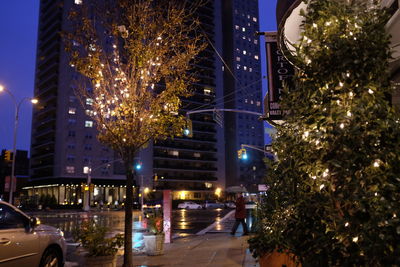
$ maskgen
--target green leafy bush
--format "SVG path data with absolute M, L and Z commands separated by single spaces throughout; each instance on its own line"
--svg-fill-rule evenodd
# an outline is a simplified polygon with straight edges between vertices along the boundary
M 389 101 L 394 86 L 390 83 L 389 61 L 391 57 L 390 40 L 385 28 L 389 17 L 377 1 L 353 0 L 339 0 L 331 1 L 307 0 L 308 6 L 307 11 L 302 11 L 303 21 L 300 41 L 295 45 L 296 55 L 291 61 L 297 65 L 293 88 L 284 88 L 281 106 L 288 114 L 283 125 L 278 125 L 272 148 L 279 160 L 270 163 L 266 182 L 270 188 L 261 208 L 258 220 L 257 233 L 249 242 L 254 255 L 259 256 L 277 249 L 295 254 L 304 266 L 400 266 L 400 117 Z
M 118 234 L 111 237 L 106 237 L 109 230 L 107 227 L 100 226 L 96 224 L 93 220 L 82 222 L 79 228 L 75 230 L 73 234 L 76 241 L 80 243 L 83 248 L 88 252 L 88 256 L 105 256 L 116 255 L 118 248 L 122 246 L 124 242 L 123 234 Z

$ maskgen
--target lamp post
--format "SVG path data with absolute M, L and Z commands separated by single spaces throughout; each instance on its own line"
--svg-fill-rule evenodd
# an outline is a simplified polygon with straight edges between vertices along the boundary
M 15 96 L 7 89 L 0 85 L 0 92 L 5 92 L 9 94 L 15 106 L 14 128 L 13 135 L 13 152 L 12 165 L 10 182 L 9 199 L 9 203 L 13 205 L 13 195 L 14 181 L 15 171 L 16 153 L 17 131 L 18 124 L 19 118 L 19 112 L 21 104 L 26 100 L 30 100 L 32 104 L 37 104 L 38 100 L 34 98 L 25 97 L 23 98 L 18 102 L 16 100 Z

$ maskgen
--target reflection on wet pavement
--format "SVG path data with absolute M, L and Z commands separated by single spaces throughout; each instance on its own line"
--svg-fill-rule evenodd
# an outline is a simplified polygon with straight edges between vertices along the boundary
M 42 224 L 50 225 L 61 229 L 65 234 L 66 240 L 72 240 L 72 232 L 84 221 L 92 219 L 101 226 L 105 226 L 111 229 L 113 233 L 124 232 L 124 211 L 93 211 L 89 212 L 71 211 L 49 211 L 45 212 L 36 212 L 29 214 L 39 218 Z M 215 221 L 220 221 L 222 217 L 226 215 L 231 210 L 218 209 L 213 210 L 173 210 L 172 215 L 173 235 L 176 237 L 183 237 L 194 234 L 210 225 Z M 146 229 L 146 225 L 140 211 L 134 211 L 133 216 L 133 229 L 134 233 L 133 238 L 133 243 L 135 248 L 139 248 L 143 245 L 142 236 Z

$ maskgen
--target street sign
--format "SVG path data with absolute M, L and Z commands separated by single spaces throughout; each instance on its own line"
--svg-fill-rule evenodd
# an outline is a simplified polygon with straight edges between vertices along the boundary
M 280 103 L 281 93 L 284 87 L 284 83 L 291 83 L 292 77 L 294 74 L 294 69 L 290 62 L 286 59 L 278 47 L 277 41 L 276 32 L 270 32 L 266 37 L 266 47 L 267 63 L 268 85 L 268 93 L 266 98 L 264 99 L 265 111 L 267 117 L 272 120 L 282 120 L 283 118 L 284 111 L 281 110 Z
M 6 176 L 5 179 L 4 192 L 10 192 L 11 182 L 10 176 Z M 13 192 L 16 192 L 16 178 L 14 175 L 13 182 Z
M 213 118 L 216 123 L 221 127 L 223 127 L 223 115 L 221 111 L 217 109 L 214 109 L 213 114 Z

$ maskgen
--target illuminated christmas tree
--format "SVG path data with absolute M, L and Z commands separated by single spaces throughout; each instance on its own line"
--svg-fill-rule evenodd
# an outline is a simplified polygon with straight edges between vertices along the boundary
M 393 87 L 390 81 L 388 60 L 390 59 L 389 37 L 385 31 L 385 25 L 389 17 L 379 6 L 368 1 L 350 1 L 346 0 L 328 1 L 310 0 L 306 11 L 302 12 L 303 19 L 301 39 L 296 46 L 296 57 L 292 59 L 298 68 L 295 78 L 295 87 L 286 89 L 281 106 L 289 112 L 283 125 L 277 128 L 278 132 L 272 147 L 278 157 L 266 179 L 271 187 L 260 212 L 260 221 L 257 236 L 249 241 L 256 255 L 279 249 L 295 254 L 303 266 L 400 266 L 400 119 L 389 102 Z

